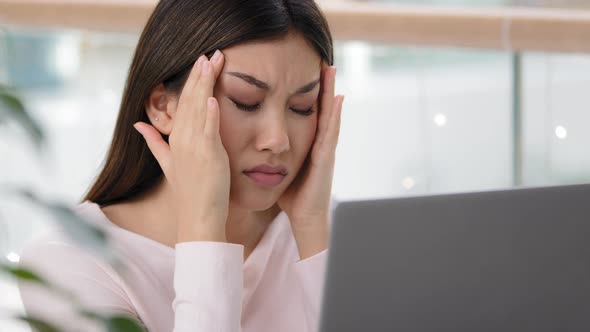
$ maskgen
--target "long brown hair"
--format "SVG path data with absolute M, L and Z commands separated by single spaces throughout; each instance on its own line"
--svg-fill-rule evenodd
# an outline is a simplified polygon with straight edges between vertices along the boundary
M 145 102 L 154 88 L 162 82 L 167 91 L 179 94 L 196 59 L 202 54 L 210 57 L 214 51 L 251 40 L 275 40 L 286 36 L 289 31 L 297 31 L 314 47 L 324 61 L 333 65 L 333 48 L 332 37 L 326 20 L 314 0 L 161 0 L 151 15 L 140 37 L 129 71 L 111 144 L 102 170 L 83 199 L 91 201 L 103 206 L 126 200 L 144 192 L 155 186 L 164 174 L 140 134 L 131 126 L 138 121 L 150 123 L 145 110 Z

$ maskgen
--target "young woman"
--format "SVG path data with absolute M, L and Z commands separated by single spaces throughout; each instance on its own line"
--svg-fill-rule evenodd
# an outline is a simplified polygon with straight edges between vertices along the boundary
M 335 96 L 332 39 L 326 20 L 313 0 L 160 0 L 142 33 L 131 65 L 116 126 L 104 168 L 76 211 L 106 230 L 128 266 L 124 274 L 79 247 L 57 231 L 35 240 L 23 251 L 20 262 L 75 293 L 85 305 L 99 312 L 131 314 L 150 331 L 282 331 L 316 331 L 318 324 L 328 242 L 332 180 L 343 96 Z M 60 323 L 69 330 L 93 331 L 92 322 L 72 315 L 70 308 L 36 286 L 20 284 L 21 295 L 28 314 Z

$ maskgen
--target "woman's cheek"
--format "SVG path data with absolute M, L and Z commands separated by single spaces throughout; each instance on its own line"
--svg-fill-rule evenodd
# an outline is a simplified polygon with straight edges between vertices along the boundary
M 313 144 L 317 131 L 318 122 L 317 111 L 313 113 L 314 114 L 310 117 L 313 117 L 312 121 L 309 122 L 311 122 L 311 126 L 310 131 L 308 135 L 310 142 L 310 144 Z

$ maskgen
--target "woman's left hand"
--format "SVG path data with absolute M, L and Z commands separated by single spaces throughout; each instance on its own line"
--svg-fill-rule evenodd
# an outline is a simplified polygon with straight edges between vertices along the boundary
M 289 217 L 292 228 L 295 232 L 299 230 L 311 230 L 317 226 L 324 227 L 328 225 L 315 225 L 319 223 L 327 223 L 331 197 L 331 192 L 336 150 L 339 134 L 341 118 L 341 111 L 344 95 L 334 96 L 336 67 L 323 64 L 322 69 L 322 81 L 318 125 L 315 138 L 307 158 L 297 176 L 277 202 L 279 206 Z

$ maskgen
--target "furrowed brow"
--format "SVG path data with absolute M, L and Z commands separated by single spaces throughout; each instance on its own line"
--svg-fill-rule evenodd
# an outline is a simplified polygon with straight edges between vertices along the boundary
M 244 73 L 238 72 L 227 72 L 226 74 L 239 78 L 250 84 L 255 86 L 260 89 L 269 90 L 270 88 L 269 84 L 258 79 L 250 75 Z M 302 94 L 307 93 L 311 91 L 320 83 L 320 78 L 307 84 L 296 90 L 295 94 Z

